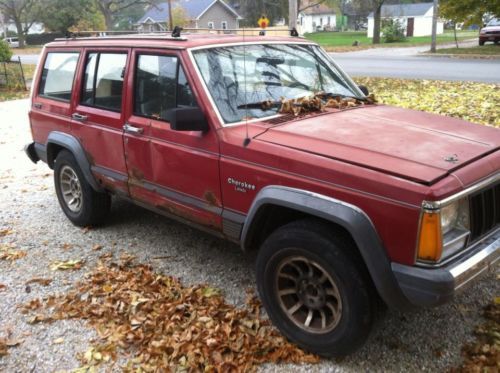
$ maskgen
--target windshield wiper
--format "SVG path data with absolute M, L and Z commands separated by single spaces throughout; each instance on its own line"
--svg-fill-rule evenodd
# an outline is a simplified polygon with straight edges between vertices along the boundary
M 346 95 L 338 93 L 325 92 L 321 92 L 314 95 L 317 97 L 329 99 L 330 98 L 342 98 L 340 99 L 349 98 L 355 99 L 357 100 L 366 102 L 368 98 L 364 97 L 360 97 L 352 95 Z
M 281 101 L 264 100 L 259 102 L 249 103 L 237 106 L 237 109 L 260 109 L 264 111 L 272 109 L 281 107 L 282 103 Z

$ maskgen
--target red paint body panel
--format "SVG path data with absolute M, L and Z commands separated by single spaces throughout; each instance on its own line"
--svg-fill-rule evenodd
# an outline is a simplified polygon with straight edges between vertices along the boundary
M 174 40 L 162 37 L 125 37 L 60 41 L 48 45 L 51 50 L 106 50 L 119 49 L 129 51 L 127 78 L 124 83 L 123 108 L 121 113 L 104 112 L 78 104 L 85 59 L 81 57 L 75 82 L 76 89 L 71 103 L 46 102 L 35 94 L 31 102 L 43 104 L 42 109 L 33 109 L 30 114 L 35 142 L 45 143 L 48 133 L 55 130 L 70 132 L 80 140 L 93 164 L 123 175 L 126 180 L 119 186 L 134 199 L 218 231 L 222 230 L 222 214 L 224 210 L 246 215 L 259 190 L 269 185 L 281 185 L 304 189 L 338 199 L 359 207 L 369 216 L 381 238 L 391 260 L 404 264 L 414 264 L 417 230 L 422 201 L 445 198 L 499 171 L 500 167 L 500 133 L 497 129 L 474 125 L 460 120 L 409 110 L 377 105 L 307 116 L 279 125 L 273 125 L 264 121 L 225 127 L 220 123 L 203 84 L 188 54 L 188 48 L 228 43 L 261 42 L 264 38 L 227 35 L 189 35 L 188 40 Z M 133 74 L 138 52 L 173 54 L 179 58 L 198 104 L 206 116 L 210 129 L 204 133 L 172 131 L 168 123 L 137 116 L 133 113 Z M 238 189 L 227 181 L 231 178 L 254 185 L 256 190 Z M 88 115 L 87 123 L 73 122 L 68 118 L 75 112 Z M 122 127 L 126 123 L 142 129 L 142 134 L 123 133 Z M 103 184 L 112 191 L 119 181 L 104 179 Z M 264 37 L 267 41 L 290 42 L 290 38 Z M 456 155 L 458 162 L 446 162 L 444 158 Z M 251 140 L 248 146 L 243 146 L 247 131 Z M 300 39 L 291 39 L 295 42 L 310 43 Z

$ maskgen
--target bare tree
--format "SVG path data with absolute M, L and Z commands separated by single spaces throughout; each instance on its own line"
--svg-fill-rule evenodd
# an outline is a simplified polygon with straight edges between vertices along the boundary
M 100 11 L 103 15 L 105 20 L 107 30 L 113 29 L 114 23 L 114 17 L 121 12 L 126 9 L 135 5 L 153 5 L 155 1 L 151 0 L 97 0 L 96 2 Z
M 380 42 L 381 26 L 381 17 L 382 7 L 384 3 L 385 0 L 371 0 L 374 16 L 374 21 L 373 40 L 373 44 L 379 44 Z
M 20 48 L 24 48 L 27 34 L 29 30 L 38 19 L 37 4 L 37 0 L 0 0 L 0 10 L 4 15 L 6 22 L 10 21 L 14 22 L 17 31 Z

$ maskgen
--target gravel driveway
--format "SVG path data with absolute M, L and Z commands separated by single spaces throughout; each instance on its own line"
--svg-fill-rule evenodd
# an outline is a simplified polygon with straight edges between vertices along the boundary
M 122 252 L 137 255 L 137 262 L 151 264 L 156 271 L 180 278 L 185 285 L 204 283 L 222 290 L 228 302 L 239 306 L 244 303 L 246 287 L 254 287 L 254 267 L 255 254 L 242 252 L 234 245 L 212 237 L 122 201 L 113 201 L 112 216 L 108 224 L 98 229 L 84 230 L 71 225 L 58 206 L 52 180 L 52 173 L 44 163 L 32 164 L 22 151 L 24 144 L 31 140 L 27 118 L 28 100 L 0 103 L 0 230 L 10 229 L 13 233 L 0 237 L 0 244 L 13 244 L 28 255 L 15 261 L 0 260 L 0 283 L 6 286 L 0 290 L 0 337 L 8 336 L 22 340 L 18 346 L 9 348 L 9 355 L 0 358 L 0 371 L 11 372 L 29 371 L 46 372 L 75 369 L 81 365 L 76 358 L 76 353 L 86 351 L 96 334 L 82 321 L 58 321 L 51 324 L 29 324 L 17 306 L 33 299 L 53 294 L 67 292 L 75 281 L 80 279 L 95 266 L 98 257 L 107 252 L 113 252 L 117 258 Z M 281 366 L 267 365 L 260 367 L 264 371 L 395 371 L 440 370 L 460 363 L 460 350 L 463 343 L 471 338 L 474 326 L 480 322 L 481 308 L 494 297 L 500 295 L 500 285 L 495 274 L 488 274 L 452 303 L 433 310 L 421 310 L 405 314 L 390 312 L 381 320 L 365 346 L 357 353 L 340 361 L 324 360 L 318 365 Z M 85 260 L 84 268 L 74 271 L 51 271 L 49 266 L 54 260 Z M 52 283 L 45 287 L 37 284 L 25 285 L 28 280 L 39 277 L 52 278 Z M 91 250 L 96 245 L 102 245 L 102 249 L 98 251 Z

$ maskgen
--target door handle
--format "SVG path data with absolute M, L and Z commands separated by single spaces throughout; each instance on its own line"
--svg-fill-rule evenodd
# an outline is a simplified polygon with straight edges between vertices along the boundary
M 78 113 L 73 113 L 72 115 L 72 119 L 73 119 L 77 121 L 83 122 L 87 120 L 89 118 L 85 115 L 84 115 Z
M 144 129 L 142 128 L 135 127 L 129 124 L 125 124 L 123 127 L 124 131 L 129 133 L 138 134 L 142 134 L 144 131 Z
M 33 107 L 37 109 L 42 109 L 42 106 L 44 106 L 40 103 L 35 103 L 34 102 Z

